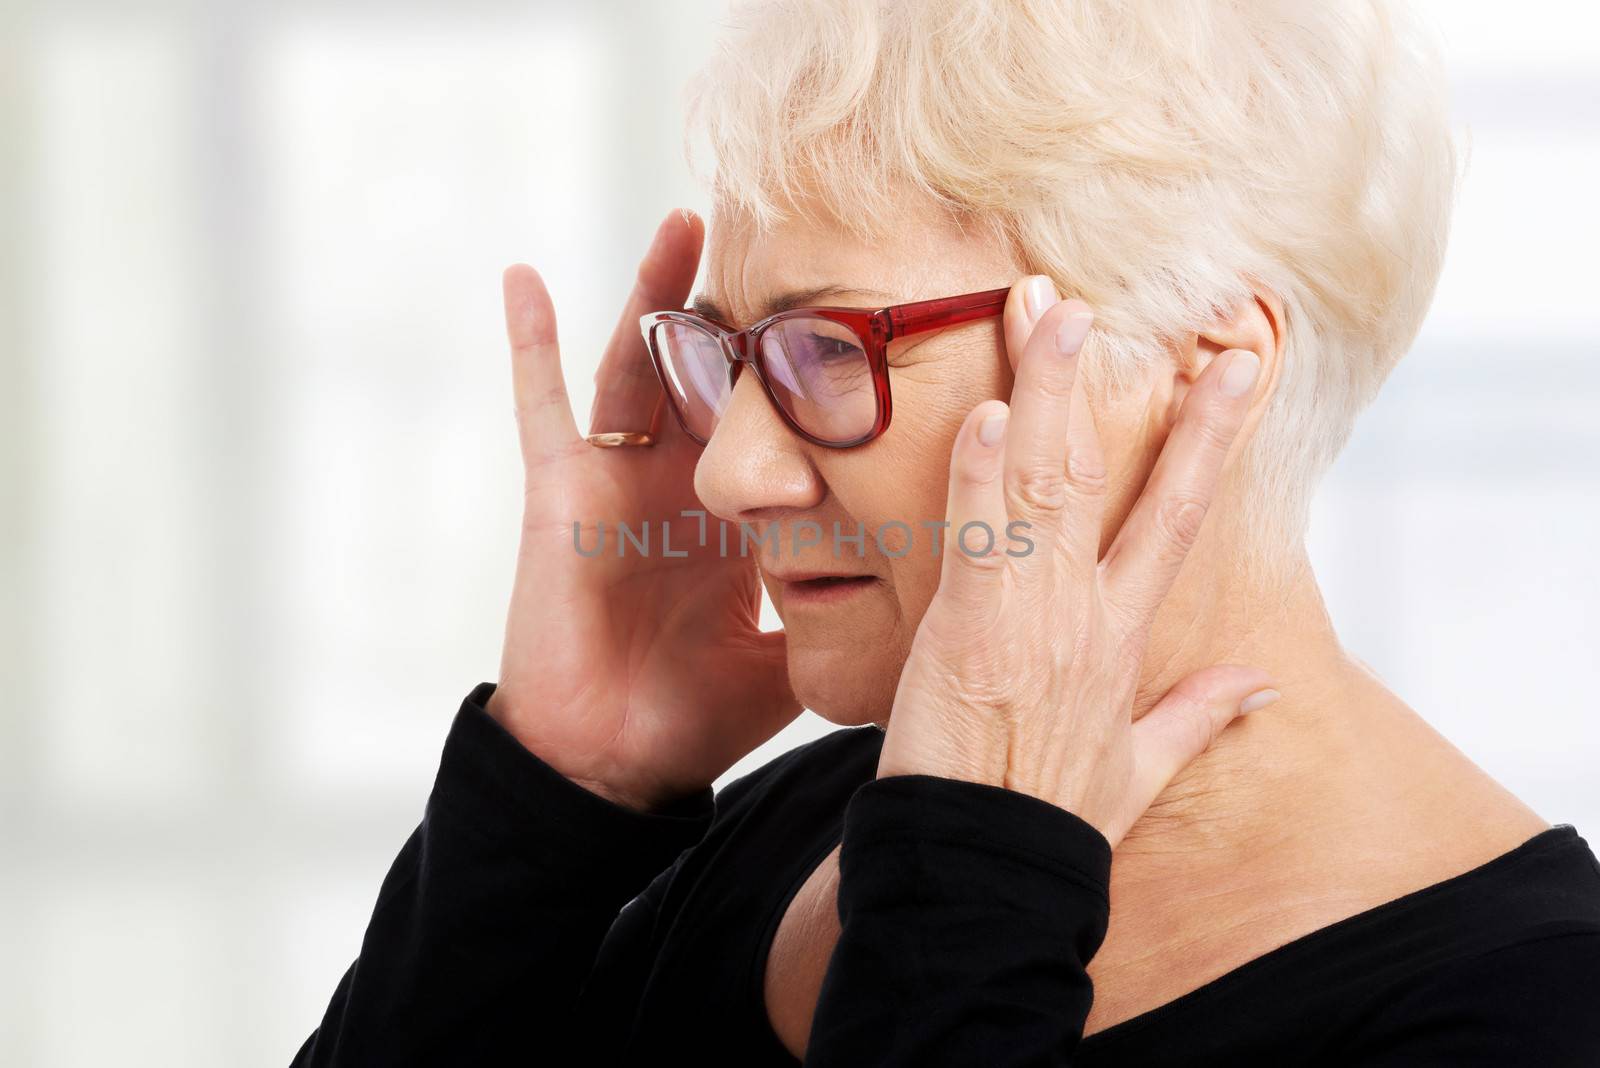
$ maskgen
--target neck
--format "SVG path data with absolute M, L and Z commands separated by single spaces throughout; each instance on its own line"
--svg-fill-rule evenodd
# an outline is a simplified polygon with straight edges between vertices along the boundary
M 1231 725 L 1168 788 L 1116 847 L 1109 891 L 1113 905 L 1106 939 L 1091 965 L 1097 994 L 1088 1027 L 1091 1032 L 1150 1009 L 1312 931 L 1463 872 L 1506 852 L 1549 826 L 1452 747 L 1339 643 L 1303 552 L 1285 581 L 1266 583 L 1204 567 L 1205 557 L 1190 559 L 1152 628 L 1134 713 L 1141 717 L 1187 674 L 1218 663 L 1248 664 L 1268 670 L 1282 697 Z
M 1250 665 L 1268 671 L 1281 698 L 1233 725 L 1167 789 L 1118 847 L 1119 864 L 1127 881 L 1161 883 L 1168 874 L 1183 872 L 1190 880 L 1201 870 L 1215 871 L 1219 888 L 1233 882 L 1260 890 L 1264 863 L 1293 868 L 1297 855 L 1292 843 L 1337 835 L 1338 825 L 1362 818 L 1358 798 L 1366 756 L 1384 735 L 1421 725 L 1372 672 L 1345 651 L 1338 638 L 1303 550 L 1284 579 L 1266 587 L 1227 567 L 1186 568 L 1153 627 L 1133 716 L 1141 717 L 1187 674 L 1218 663 Z

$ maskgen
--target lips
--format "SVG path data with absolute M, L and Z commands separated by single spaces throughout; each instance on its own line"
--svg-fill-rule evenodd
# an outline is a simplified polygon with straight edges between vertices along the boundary
M 808 571 L 783 573 L 768 571 L 769 577 L 784 583 L 805 583 L 869 578 L 873 576 L 854 574 L 818 571 Z
M 814 572 L 798 572 L 790 574 L 769 576 L 782 583 L 782 600 L 785 605 L 813 604 L 828 604 L 846 600 L 875 584 L 878 580 L 875 576 Z
M 820 576 L 819 577 L 801 580 L 790 580 L 790 584 L 808 589 L 820 590 L 854 584 L 860 584 L 873 581 L 871 576 Z

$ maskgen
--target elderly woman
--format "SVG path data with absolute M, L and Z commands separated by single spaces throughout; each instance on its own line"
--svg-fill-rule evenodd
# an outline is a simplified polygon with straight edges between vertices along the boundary
M 523 538 L 499 683 L 473 689 L 452 725 L 426 816 L 384 883 L 361 951 L 297 1063 L 1164 1064 L 1600 1064 L 1600 866 L 1572 826 L 1551 826 L 1468 761 L 1338 641 L 1302 547 L 1312 487 L 1420 327 L 1445 249 L 1455 163 L 1436 68 L 1401 11 L 1381 0 L 790 1 L 744 8 L 693 97 L 692 119 L 712 151 L 713 224 L 675 212 L 659 228 L 602 362 L 588 436 L 577 429 L 563 388 L 553 306 L 531 267 L 507 269 L 504 292 L 526 478 Z M 712 782 L 805 708 L 842 727 L 713 793 Z M 784 622 L 782 634 L 758 628 L 762 584 Z

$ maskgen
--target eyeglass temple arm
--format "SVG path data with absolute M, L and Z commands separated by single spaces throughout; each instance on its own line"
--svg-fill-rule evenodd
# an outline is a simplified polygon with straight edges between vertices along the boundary
M 997 314 L 1003 311 L 1010 289 L 1006 287 L 998 289 L 899 305 L 884 309 L 883 315 L 887 318 L 888 330 L 886 339 L 962 323 Z

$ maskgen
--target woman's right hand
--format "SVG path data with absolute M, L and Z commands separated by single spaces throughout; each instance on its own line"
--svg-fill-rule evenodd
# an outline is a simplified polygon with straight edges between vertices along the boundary
M 705 227 L 697 216 L 673 211 L 659 228 L 597 372 L 590 432 L 643 431 L 654 433 L 653 447 L 599 448 L 588 443 L 575 425 L 561 370 L 554 308 L 538 272 L 523 263 L 506 269 L 503 282 L 518 426 L 525 470 L 524 517 L 499 683 L 488 704 L 488 712 L 535 755 L 590 791 L 635 809 L 649 810 L 700 790 L 793 719 L 800 709 L 788 686 L 784 634 L 759 630 L 760 585 L 753 558 L 739 555 L 732 537 L 728 556 L 719 555 L 714 517 L 705 516 L 706 546 L 700 546 L 700 522 L 681 513 L 704 510 L 692 488 L 700 448 L 668 412 L 637 322 L 644 312 L 683 307 L 698 267 Z M 648 521 L 649 553 L 642 554 L 631 544 L 618 556 L 617 523 L 637 532 Z M 670 522 L 673 554 L 662 553 L 663 524 Z M 601 522 L 605 529 L 604 551 L 593 555 Z M 573 522 L 580 524 L 584 556 L 576 550 Z

